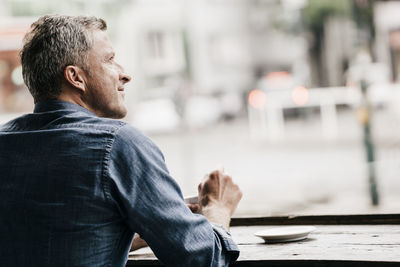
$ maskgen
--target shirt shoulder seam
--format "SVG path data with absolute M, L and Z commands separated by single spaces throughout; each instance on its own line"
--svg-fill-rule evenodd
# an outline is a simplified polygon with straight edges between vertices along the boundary
M 105 152 L 102 163 L 102 173 L 101 177 L 102 182 L 103 192 L 107 201 L 111 202 L 112 201 L 111 196 L 108 173 L 109 163 L 114 142 L 117 137 L 119 131 L 127 124 L 123 122 L 119 122 L 117 127 L 114 127 L 113 132 L 112 130 L 113 137 L 108 140 L 108 141 L 105 148 Z

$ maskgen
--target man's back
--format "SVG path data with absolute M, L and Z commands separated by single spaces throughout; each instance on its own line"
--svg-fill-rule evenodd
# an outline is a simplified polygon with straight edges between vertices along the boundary
M 67 265 L 98 266 L 98 263 L 115 266 L 124 264 L 133 233 L 126 224 L 117 207 L 108 200 L 105 192 L 107 185 L 104 181 L 103 166 L 116 132 L 123 123 L 115 120 L 102 119 L 90 114 L 86 109 L 64 102 L 62 109 L 45 112 L 40 112 L 40 105 L 35 113 L 23 116 L 0 128 L 0 252 L 2 264 L 6 266 L 58 266 Z M 72 106 L 82 111 L 70 110 Z

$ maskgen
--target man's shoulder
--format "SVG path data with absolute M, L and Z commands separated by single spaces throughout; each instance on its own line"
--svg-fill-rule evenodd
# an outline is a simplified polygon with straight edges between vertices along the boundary
M 87 128 L 96 131 L 96 130 L 109 132 L 113 134 L 115 139 L 117 139 L 121 142 L 126 144 L 131 143 L 139 144 L 144 143 L 151 142 L 149 138 L 146 136 L 139 130 L 133 126 L 129 123 L 125 121 L 114 119 L 98 117 L 86 117 L 80 121 L 80 127 Z
M 79 125 L 83 127 L 86 127 L 91 129 L 104 130 L 108 131 L 117 132 L 122 128 L 127 125 L 128 125 L 128 123 L 120 120 L 105 118 L 94 116 L 84 116 L 87 114 L 82 114 L 82 118 L 81 116 L 79 120 Z
M 143 145 L 152 146 L 154 145 L 152 141 L 140 131 L 129 123 L 125 121 L 115 119 L 99 117 L 83 111 L 65 111 L 61 111 L 41 113 L 33 113 L 25 114 L 10 121 L 0 126 L 0 132 L 36 132 L 34 133 L 56 131 L 60 135 L 65 131 L 70 136 L 80 135 L 82 134 L 89 138 L 107 137 L 108 140 L 114 140 L 125 146 L 135 147 L 139 147 Z
M 24 114 L 9 121 L 1 125 L 0 126 L 0 131 L 8 132 L 11 131 L 42 131 L 68 129 L 80 129 L 84 131 L 95 131 L 117 133 L 122 127 L 125 131 L 136 132 L 137 130 L 132 127 L 126 122 L 119 120 L 99 117 L 79 111 L 69 112 L 71 111 L 55 111 L 57 112 L 35 113 Z
M 113 120 L 115 121 L 110 123 L 116 123 L 117 130 L 116 131 L 116 139 L 120 142 L 127 144 L 134 144 L 135 146 L 145 144 L 149 144 L 153 145 L 153 143 L 149 137 L 148 137 L 139 130 L 132 125 L 126 122 L 117 120 Z
M 153 155 L 160 155 L 163 157 L 161 150 L 158 147 L 151 139 L 151 138 L 142 133 L 142 132 L 130 124 L 125 122 L 121 121 L 115 134 L 113 143 L 113 147 L 115 152 L 119 152 L 128 153 L 134 151 L 137 153 L 148 156 Z

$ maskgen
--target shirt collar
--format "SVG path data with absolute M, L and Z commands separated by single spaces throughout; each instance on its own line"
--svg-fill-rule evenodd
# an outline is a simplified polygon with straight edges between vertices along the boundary
M 47 100 L 49 101 L 45 101 L 37 102 L 34 107 L 34 113 L 46 112 L 50 111 L 63 110 L 70 110 L 84 112 L 88 114 L 93 116 L 97 116 L 96 114 L 85 108 L 76 104 L 70 102 L 59 100 Z

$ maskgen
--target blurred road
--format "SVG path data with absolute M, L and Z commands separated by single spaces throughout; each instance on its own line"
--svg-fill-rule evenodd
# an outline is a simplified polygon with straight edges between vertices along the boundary
M 370 205 L 366 158 L 362 141 L 362 129 L 354 110 L 344 109 L 338 111 L 338 136 L 336 140 L 323 140 L 319 112 L 314 113 L 307 117 L 286 119 L 285 138 L 275 143 L 267 140 L 251 140 L 249 133 L 247 119 L 243 118 L 230 122 L 223 122 L 207 128 L 182 131 L 177 134 L 150 136 L 163 150 L 170 171 L 182 188 L 184 195 L 196 194 L 197 185 L 206 173 L 220 164 L 224 166 L 226 170 L 242 188 L 244 195 L 235 216 L 257 216 L 299 214 L 376 213 L 399 212 L 400 208 L 400 149 L 400 119 L 391 110 L 379 110 L 374 113 L 373 122 L 374 139 L 376 146 L 376 166 L 380 198 L 380 204 L 377 208 Z

